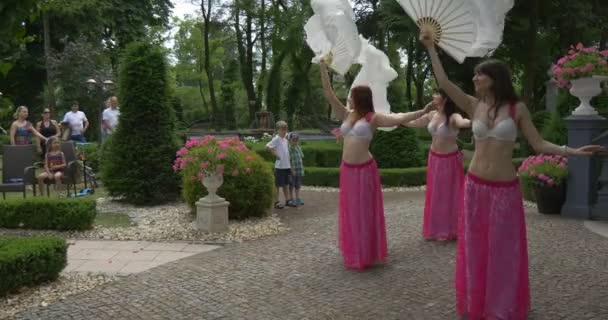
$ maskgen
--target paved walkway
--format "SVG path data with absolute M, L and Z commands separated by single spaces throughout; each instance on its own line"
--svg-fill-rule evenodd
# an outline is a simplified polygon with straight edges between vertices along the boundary
M 142 272 L 163 264 L 204 252 L 210 251 L 219 248 L 218 246 L 195 244 L 190 244 L 186 242 L 170 242 L 124 241 L 98 241 L 70 240 L 68 250 L 68 265 L 63 272 L 73 272 L 102 273 L 122 276 Z
M 400 319 L 441 320 L 456 319 L 452 277 L 454 266 L 455 244 L 429 242 L 421 240 L 422 193 L 385 193 L 389 259 L 387 265 L 362 273 L 345 271 L 336 246 L 336 212 L 337 194 L 328 192 L 307 193 L 303 194 L 307 204 L 299 211 L 287 209 L 281 213 L 292 229 L 289 233 L 257 241 L 226 246 L 217 250 L 184 258 L 141 273 L 131 275 L 112 283 L 43 308 L 34 309 L 20 315 L 21 319 L 311 319 Z M 608 240 L 586 229 L 583 222 L 529 212 L 527 216 L 532 297 L 532 311 L 529 320 L 573 320 L 608 319 Z

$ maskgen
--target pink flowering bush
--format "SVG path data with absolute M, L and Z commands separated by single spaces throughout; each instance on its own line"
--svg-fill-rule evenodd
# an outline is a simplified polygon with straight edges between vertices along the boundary
M 559 87 L 564 88 L 569 88 L 571 85 L 570 80 L 589 77 L 596 75 L 599 76 L 604 76 L 608 75 L 608 50 L 600 51 L 594 47 L 585 47 L 580 43 L 575 47 L 572 45 L 567 55 L 559 59 L 556 65 L 554 65 L 552 70 Z
M 196 201 L 205 196 L 207 191 L 202 184 L 205 178 L 211 174 L 217 173 L 224 175 L 224 181 L 217 194 L 230 202 L 229 215 L 231 219 L 239 219 L 253 216 L 257 217 L 266 215 L 272 203 L 273 191 L 273 174 L 262 158 L 254 152 L 249 150 L 244 143 L 237 138 L 229 138 L 219 139 L 213 136 L 206 136 L 201 139 L 190 139 L 176 154 L 176 158 L 173 165 L 173 170 L 182 176 L 182 195 L 187 204 L 194 210 Z
M 518 170 L 519 175 L 524 184 L 534 185 L 542 187 L 549 186 L 549 187 L 558 186 L 565 183 L 568 174 L 567 165 L 567 158 L 557 155 L 538 155 L 529 157 L 522 163 Z

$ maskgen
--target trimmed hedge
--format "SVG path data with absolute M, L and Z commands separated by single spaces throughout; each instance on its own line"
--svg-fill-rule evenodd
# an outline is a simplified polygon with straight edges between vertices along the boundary
M 0 237 L 0 296 L 4 296 L 11 292 L 13 292 L 23 286 L 29 286 L 57 279 L 60 273 L 67 264 L 67 245 L 64 239 L 57 237 L 31 237 L 27 238 L 9 237 Z
M 305 141 L 301 142 L 301 146 L 304 156 L 303 163 L 305 167 L 336 167 L 340 165 L 342 153 L 342 146 L 334 141 Z M 265 143 L 258 143 L 256 144 L 246 143 L 247 146 L 261 156 L 265 160 L 273 163 L 276 159 L 269 151 L 265 149 Z
M 389 187 L 416 186 L 426 185 L 426 167 L 414 167 L 412 168 L 397 168 L 379 169 L 381 177 L 381 185 Z M 303 178 L 303 185 L 314 186 L 339 187 L 339 168 L 336 167 L 332 168 L 308 167 L 305 170 L 305 175 Z M 519 167 L 524 159 L 513 159 L 514 166 Z M 468 163 L 464 164 L 465 173 L 468 169 Z
M 418 186 L 426 184 L 426 167 L 414 167 L 416 168 L 392 169 L 380 169 L 381 180 L 382 186 Z M 303 185 L 314 186 L 339 187 L 339 168 L 328 168 L 310 167 L 305 169 L 305 175 L 303 178 Z
M 96 216 L 96 202 L 92 199 L 67 199 L 30 198 L 26 199 L 9 199 L 5 201 L 0 201 L 0 227 L 9 228 L 42 229 L 49 230 L 82 230 L 91 229 Z

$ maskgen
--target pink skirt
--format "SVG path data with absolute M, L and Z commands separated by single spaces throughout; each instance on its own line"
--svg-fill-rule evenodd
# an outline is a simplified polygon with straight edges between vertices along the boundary
M 464 205 L 463 199 L 464 179 L 463 158 L 461 152 L 458 150 L 450 153 L 444 154 L 429 151 L 426 181 L 425 206 L 423 224 L 423 237 L 428 240 L 451 240 L 456 239 L 457 235 L 458 218 L 462 213 Z
M 387 254 L 387 246 L 382 193 L 378 169 L 375 160 L 371 160 L 362 164 L 350 164 L 342 162 L 340 170 L 339 215 L 339 246 L 343 256 L 345 268 L 361 270 L 373 266 L 376 262 L 385 263 Z
M 468 320 L 494 319 L 525 320 L 530 309 L 530 297 L 526 232 L 523 203 L 518 180 L 503 182 L 489 181 L 469 173 L 465 182 L 465 210 L 459 221 L 455 281 L 458 315 L 466 315 Z

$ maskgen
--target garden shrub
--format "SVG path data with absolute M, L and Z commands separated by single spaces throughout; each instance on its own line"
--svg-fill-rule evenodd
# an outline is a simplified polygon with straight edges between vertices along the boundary
M 374 156 L 380 168 L 405 168 L 421 166 L 424 162 L 415 132 L 412 128 L 398 128 L 391 131 L 377 131 L 371 146 L 371 152 Z
M 78 146 L 78 151 L 86 156 L 86 165 L 92 168 L 94 172 L 98 172 L 100 167 L 101 155 L 101 148 L 96 144 L 87 144 Z
M 128 46 L 121 64 L 120 83 L 121 115 L 117 130 L 113 135 L 113 142 L 109 145 L 108 154 L 102 166 L 102 173 L 104 184 L 111 196 L 118 197 L 128 202 L 147 205 L 172 200 L 178 195 L 179 178 L 171 169 L 171 164 L 174 160 L 177 148 L 175 115 L 169 101 L 169 84 L 167 76 L 167 63 L 161 49 L 153 44 L 135 43 Z
M 544 139 L 558 145 L 563 145 L 567 143 L 567 129 L 565 125 L 565 122 L 558 113 L 553 113 L 547 122 L 542 132 L 542 135 Z
M 230 202 L 229 213 L 229 219 L 242 219 L 252 217 L 261 217 L 267 215 L 272 204 L 274 196 L 274 179 L 272 166 L 259 155 L 249 149 L 236 138 L 228 138 L 220 140 L 207 136 L 201 140 L 190 140 L 178 153 L 178 157 L 174 166 L 174 170 L 179 171 L 182 177 L 182 195 L 187 204 L 194 210 L 196 201 L 208 194 L 202 183 L 203 171 L 209 169 L 215 172 L 219 166 L 223 166 L 224 181 L 216 193 Z M 218 157 L 222 152 L 226 157 Z
M 64 199 L 48 198 L 28 198 L 26 199 L 9 199 L 4 201 L 0 201 L 0 227 L 51 230 L 84 230 L 91 229 L 96 216 L 96 203 L 94 199 L 78 198 L 68 198 Z
M 23 286 L 30 286 L 57 279 L 60 273 L 67 264 L 67 245 L 64 239 L 57 237 L 33 237 L 23 238 L 2 236 L 0 239 L 0 297 L 17 290 Z

